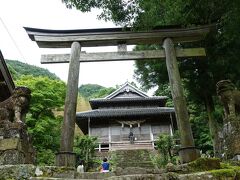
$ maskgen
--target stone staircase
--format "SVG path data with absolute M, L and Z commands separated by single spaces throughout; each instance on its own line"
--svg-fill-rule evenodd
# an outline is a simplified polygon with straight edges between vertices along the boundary
M 153 150 L 147 150 L 139 149 L 137 150 L 122 150 L 112 151 L 108 152 L 109 157 L 109 161 L 112 168 L 112 171 L 108 173 L 92 172 L 78 173 L 75 168 L 66 167 L 48 166 L 35 166 L 30 164 L 16 165 L 10 165 L 0 166 L 0 180 L 17 179 L 45 180 L 56 180 L 91 179 L 103 179 L 124 180 L 126 179 L 131 180 L 160 179 L 163 172 L 156 169 L 154 169 L 154 165 L 152 164 L 150 156 L 154 153 Z
M 146 142 L 144 141 L 135 141 L 132 145 L 128 140 L 127 142 L 113 143 L 111 145 L 111 150 L 115 151 L 116 150 L 131 150 L 146 149 L 153 150 L 153 147 L 151 142 L 147 141 Z
M 22 180 L 26 179 L 35 180 L 73 180 L 77 179 L 81 180 L 86 179 L 90 180 L 93 179 L 120 180 L 169 180 L 173 179 L 178 180 L 193 180 L 197 179 L 212 180 L 217 180 L 221 179 L 234 180 L 239 179 L 240 174 L 237 170 L 239 166 L 236 166 L 235 162 L 231 165 L 224 167 L 227 169 L 221 169 L 220 160 L 216 158 L 201 158 L 191 163 L 185 164 L 174 166 L 176 165 L 171 165 L 164 169 L 149 169 L 137 167 L 129 167 L 124 169 L 118 168 L 114 171 L 107 173 L 93 172 L 77 173 L 75 168 L 66 167 L 48 166 L 35 166 L 31 164 L 7 165 L 0 165 L 0 180 L 8 180 L 13 179 Z M 147 156 L 141 156 L 145 153 L 141 152 L 138 152 L 140 157 L 144 159 Z M 126 153 L 132 155 L 133 152 L 129 153 Z
M 136 149 L 132 150 L 120 150 L 112 151 L 111 154 L 111 161 L 113 161 L 115 167 L 119 167 L 125 169 L 131 167 L 136 167 L 149 169 L 153 169 L 154 167 L 150 157 L 154 152 L 154 150 L 142 149 Z

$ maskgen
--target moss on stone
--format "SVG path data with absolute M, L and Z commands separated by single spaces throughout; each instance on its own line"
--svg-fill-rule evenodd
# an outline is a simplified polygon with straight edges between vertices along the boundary
M 221 168 L 222 169 L 208 171 L 214 176 L 217 177 L 233 177 L 235 179 L 240 179 L 240 166 L 234 166 L 229 163 L 222 163 L 220 164 Z
M 178 178 L 178 174 L 173 172 L 169 172 L 164 174 L 163 173 L 163 177 L 166 179 L 173 180 L 177 180 Z
M 225 162 L 221 162 L 220 164 L 220 168 L 223 169 L 230 169 L 232 167 L 231 164 Z
M 216 158 L 198 158 L 198 159 L 192 162 L 188 163 L 188 168 L 189 166 L 190 171 L 196 172 L 203 171 L 207 171 L 215 169 L 220 169 L 220 159 Z
M 38 168 L 40 168 L 40 170 L 44 173 L 40 176 L 43 177 L 51 177 L 57 174 L 73 174 L 71 173 L 75 171 L 75 169 L 71 167 L 66 167 L 50 166 L 42 166 Z
M 219 169 L 217 170 L 213 170 L 209 171 L 213 176 L 218 177 L 235 177 L 236 175 L 236 171 L 233 169 Z

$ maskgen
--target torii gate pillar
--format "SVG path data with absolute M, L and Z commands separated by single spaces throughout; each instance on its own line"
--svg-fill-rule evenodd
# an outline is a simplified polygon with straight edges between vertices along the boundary
M 64 121 L 62 127 L 61 134 L 60 151 L 56 156 L 56 165 L 59 166 L 64 166 L 75 167 L 76 160 L 75 153 L 73 153 L 74 133 L 75 128 L 76 110 L 77 104 L 78 88 L 79 74 L 80 62 L 79 62 L 81 47 L 79 43 L 77 42 L 73 42 L 71 46 L 71 52 L 69 68 L 67 87 L 66 98 L 65 97 L 64 117 Z
M 163 43 L 163 46 L 165 50 L 166 58 L 166 62 L 171 90 L 172 95 L 176 114 L 178 127 L 180 134 L 181 147 L 179 151 L 179 152 L 181 163 L 185 163 L 190 162 L 196 159 L 200 156 L 199 152 L 195 147 L 191 128 L 189 120 L 189 117 L 186 104 L 186 100 L 184 96 L 183 89 L 177 62 L 174 44 L 171 38 L 166 38 Z

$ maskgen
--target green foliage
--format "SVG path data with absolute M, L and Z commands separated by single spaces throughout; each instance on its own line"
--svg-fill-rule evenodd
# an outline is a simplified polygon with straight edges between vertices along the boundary
M 50 72 L 46 69 L 45 69 L 35 66 L 24 63 L 14 60 L 7 60 L 6 62 L 10 71 L 12 75 L 14 80 L 18 79 L 20 76 L 25 75 L 31 75 L 35 77 L 39 76 L 43 76 L 47 77 L 51 79 L 59 79 L 56 75 Z
M 55 154 L 53 150 L 51 149 L 44 148 L 43 150 L 42 148 L 38 150 L 37 153 L 37 164 L 40 165 L 54 165 L 55 163 Z
M 156 157 L 159 162 L 158 162 L 161 167 L 162 167 L 166 166 L 168 162 L 174 162 L 174 160 L 172 152 L 174 145 L 173 138 L 168 134 L 160 134 L 156 142 L 157 149 L 159 153 L 159 156 Z
M 235 179 L 236 175 L 236 171 L 233 169 L 216 169 L 218 170 L 214 170 L 210 171 L 213 176 L 216 177 L 223 179 L 223 177 L 227 177 L 225 178 L 230 177 L 231 177 Z
M 236 164 L 232 165 L 228 163 L 224 162 L 226 163 L 220 163 L 221 165 L 221 169 L 217 170 L 212 170 L 208 172 L 211 172 L 212 175 L 216 177 L 234 177 L 234 179 L 240 179 L 240 168 L 239 164 Z M 232 161 L 231 161 L 232 163 L 234 162 Z
M 92 167 L 94 161 L 95 153 L 95 149 L 97 146 L 97 137 L 93 137 L 86 135 L 82 135 L 84 136 L 76 136 L 74 142 L 74 152 L 76 153 L 78 162 L 77 163 L 78 165 L 80 160 L 84 162 L 84 166 L 86 169 L 87 170 Z
M 27 115 L 26 119 L 26 123 L 28 127 L 28 131 L 31 136 L 33 140 L 33 144 L 37 151 L 37 164 L 43 164 L 54 165 L 54 153 L 58 152 L 60 140 L 60 133 L 62 118 L 60 117 L 55 118 L 53 111 L 55 109 L 63 106 L 65 97 L 66 87 L 65 83 L 59 80 L 54 80 L 47 77 L 22 76 L 15 82 L 19 86 L 26 86 L 32 90 L 32 94 L 29 113 Z
M 137 1 L 133 1 L 105 0 L 93 0 L 89 1 L 81 0 L 62 0 L 66 5 L 69 8 L 76 7 L 74 8 L 78 9 L 83 12 L 88 12 L 92 10 L 90 9 L 96 8 L 100 9 L 103 11 L 99 14 L 98 18 L 103 19 L 107 21 L 110 20 L 118 24 L 125 24 L 126 22 L 130 22 L 134 20 L 135 16 L 134 15 L 140 10 Z
M 188 164 L 189 170 L 193 172 L 206 171 L 208 171 L 214 169 L 220 169 L 220 159 L 216 158 L 200 158 L 196 159 L 196 160 L 189 163 Z
M 204 109 L 203 110 L 203 106 L 199 105 L 196 104 L 191 101 L 189 101 L 189 105 L 188 106 L 189 108 L 190 120 L 192 127 L 193 135 L 195 140 L 195 144 L 198 149 L 202 150 L 203 153 L 205 153 L 210 150 L 210 154 L 213 154 L 213 150 L 211 138 L 209 131 L 208 122 L 208 118 L 206 113 Z
M 89 1 L 77 0 L 63 0 L 67 6 L 73 6 L 82 11 L 90 11 L 92 7 L 103 10 L 98 17 L 107 20 L 111 20 L 117 24 L 126 25 L 133 25 L 133 30 L 147 30 L 167 26 L 192 27 L 205 24 L 216 23 L 216 29 L 206 36 L 204 40 L 199 42 L 184 44 L 178 43 L 175 48 L 196 47 L 205 47 L 207 54 L 206 59 L 192 58 L 184 58 L 180 59 L 179 64 L 180 71 L 184 87 L 187 91 L 188 100 L 192 101 L 188 105 L 199 107 L 199 113 L 194 112 L 191 116 L 191 120 L 193 127 L 195 139 L 197 138 L 197 145 L 205 150 L 211 147 L 209 140 L 210 135 L 207 129 L 207 119 L 204 113 L 209 105 L 212 109 L 208 109 L 208 116 L 213 115 L 216 127 L 211 127 L 212 137 L 216 136 L 216 128 L 221 121 L 219 117 L 220 108 L 215 108 L 213 104 L 220 104 L 215 99 L 216 94 L 215 89 L 216 82 L 223 79 L 229 79 L 240 88 L 240 63 L 239 59 L 240 55 L 240 33 L 239 29 L 240 19 L 240 4 L 238 0 L 171 0 L 136 0 L 132 1 L 96 0 Z M 154 87 L 158 87 L 157 93 L 164 89 L 163 86 L 167 86 L 168 82 L 167 69 L 164 61 L 154 60 L 150 61 L 136 61 L 135 77 L 146 90 Z M 143 46 L 137 46 L 135 50 L 156 49 L 162 49 L 157 45 L 147 45 Z
M 95 84 L 84 84 L 86 85 L 81 85 L 79 88 L 79 94 L 84 97 L 88 99 L 95 98 L 100 98 L 104 97 L 108 95 L 116 89 L 114 88 L 106 88 L 102 86 Z
M 41 116 L 48 115 L 53 115 L 52 110 L 58 107 L 59 107 L 63 106 L 65 97 L 66 90 L 66 86 L 64 82 L 59 80 L 53 80 L 46 77 L 45 77 L 44 77 L 22 76 L 19 80 L 15 81 L 18 86 L 26 86 L 31 89 L 32 93 L 31 103 L 30 112 L 33 118 L 37 119 Z
M 91 98 L 101 98 L 105 97 L 110 94 L 114 91 L 115 91 L 115 88 L 109 87 L 111 88 L 103 88 L 101 89 L 97 92 L 93 94 L 91 94 L 93 95 L 89 97 Z

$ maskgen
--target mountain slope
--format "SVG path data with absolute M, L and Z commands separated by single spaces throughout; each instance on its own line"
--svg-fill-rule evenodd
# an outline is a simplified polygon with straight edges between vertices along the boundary
M 38 76 L 46 76 L 51 79 L 60 79 L 53 73 L 52 73 L 46 69 L 32 65 L 24 63 L 19 61 L 13 60 L 6 60 L 7 65 L 9 69 L 14 80 L 18 79 L 20 76 L 25 75 L 31 75 L 35 77 Z
M 109 88 L 107 88 L 100 85 L 94 84 L 84 84 L 79 87 L 79 94 L 83 97 L 87 99 L 98 98 L 102 98 L 108 95 L 114 91 L 116 89 L 111 87 Z

